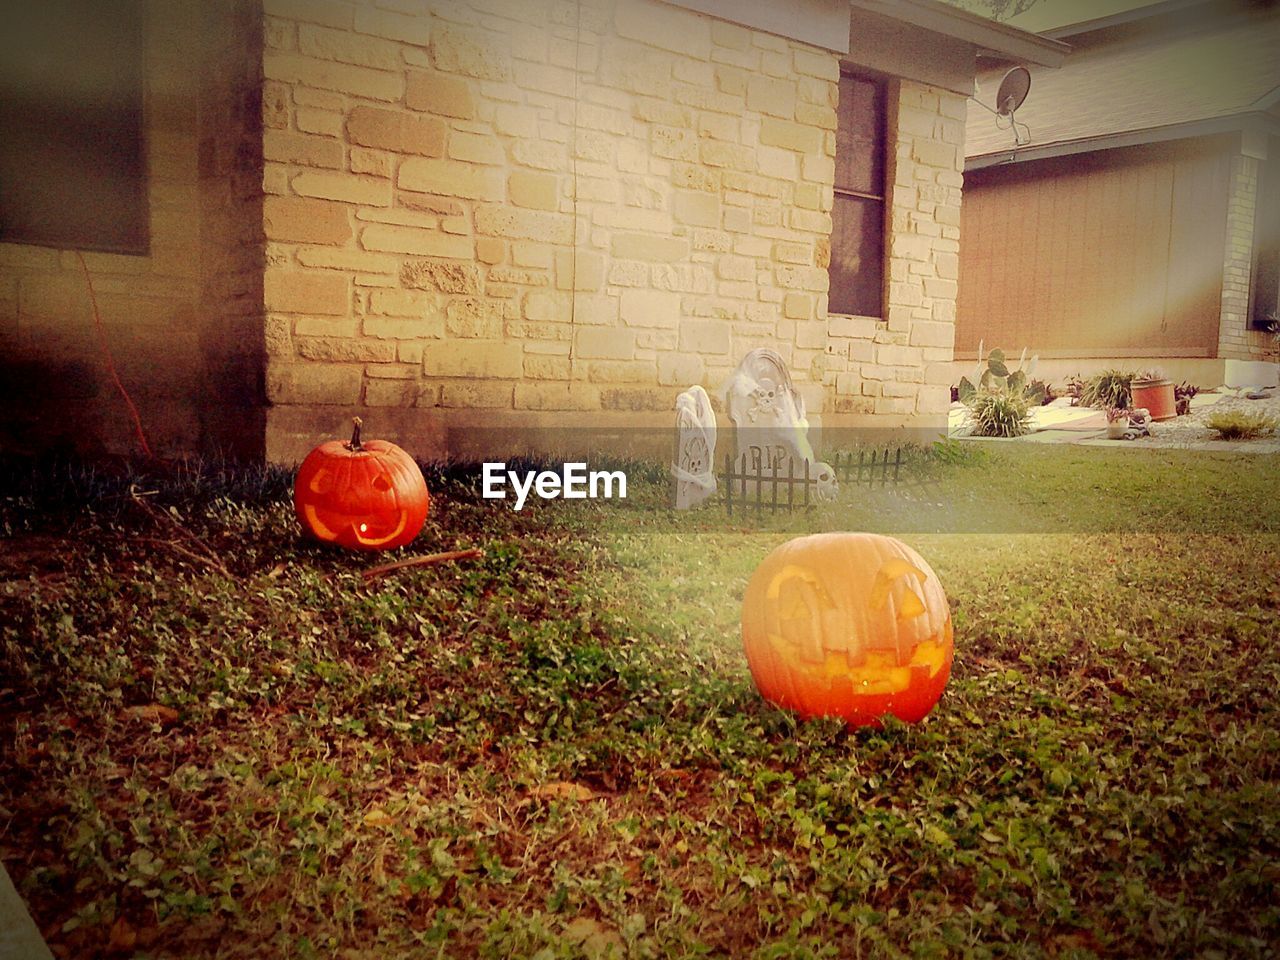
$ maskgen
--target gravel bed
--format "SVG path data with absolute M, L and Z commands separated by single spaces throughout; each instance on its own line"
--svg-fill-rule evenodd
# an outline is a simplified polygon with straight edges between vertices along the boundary
M 1274 391 L 1270 398 L 1255 400 L 1227 395 L 1212 403 L 1194 405 L 1188 414 L 1171 419 L 1152 423 L 1150 437 L 1140 438 L 1132 442 L 1164 445 L 1196 445 L 1209 441 L 1221 441 L 1220 435 L 1206 426 L 1205 421 L 1216 412 L 1238 410 L 1254 413 L 1263 413 L 1280 420 L 1280 391 Z M 1278 437 L 1274 434 L 1269 437 L 1261 437 L 1254 441 L 1225 441 L 1230 443 L 1261 442 L 1275 441 Z

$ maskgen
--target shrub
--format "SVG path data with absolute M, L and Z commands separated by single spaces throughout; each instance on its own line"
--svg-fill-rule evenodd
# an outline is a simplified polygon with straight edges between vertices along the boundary
M 1131 407 L 1131 384 L 1137 375 L 1132 371 L 1123 371 L 1113 368 L 1095 374 L 1087 379 L 1082 386 L 1079 402 L 1082 406 L 1105 409 L 1114 407 L 1127 408 Z
M 1219 433 L 1222 439 L 1249 439 L 1273 433 L 1280 423 L 1276 418 L 1260 413 L 1250 413 L 1236 410 L 1214 413 L 1206 421 L 1206 426 Z
M 1109 423 L 1114 423 L 1122 421 L 1127 421 L 1129 417 L 1129 411 L 1127 408 L 1111 407 L 1106 409 L 1106 418 Z
M 976 392 L 967 403 L 967 420 L 972 426 L 972 435 L 994 437 L 1014 437 L 1024 435 L 1030 431 L 1030 415 L 1031 401 L 1024 393 L 1000 390 Z
M 1174 387 L 1176 415 L 1187 415 L 1190 411 L 1190 400 L 1200 393 L 1200 387 L 1188 383 L 1184 382 Z

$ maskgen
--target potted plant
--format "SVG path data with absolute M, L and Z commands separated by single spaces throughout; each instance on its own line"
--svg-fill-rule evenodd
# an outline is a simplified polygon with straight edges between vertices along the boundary
M 1123 438 L 1129 426 L 1129 410 L 1118 407 L 1108 407 L 1106 411 L 1107 424 L 1106 435 L 1108 439 L 1118 440 Z
M 1177 412 L 1173 381 L 1165 378 L 1161 370 L 1153 369 L 1139 373 L 1131 382 L 1131 406 L 1136 407 L 1143 407 L 1149 410 L 1153 420 L 1167 420 L 1176 416 Z

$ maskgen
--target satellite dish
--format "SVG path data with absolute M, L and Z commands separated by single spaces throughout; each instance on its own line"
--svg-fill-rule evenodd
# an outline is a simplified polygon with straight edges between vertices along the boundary
M 1016 66 L 1008 70 L 1000 82 L 996 96 L 996 107 L 989 106 L 977 98 L 977 84 L 975 80 L 975 94 L 969 98 L 996 116 L 996 124 L 1003 129 L 1011 129 L 1014 134 L 1014 150 L 1030 142 L 1030 131 L 1026 124 L 1016 120 L 1015 113 L 1023 104 L 1029 92 L 1031 84 L 1031 74 L 1025 66 Z M 1007 128 L 1001 125 L 1001 119 L 1009 121 Z
M 1031 76 L 1029 70 L 1022 66 L 1015 66 L 1005 74 L 999 86 L 996 97 L 996 111 L 999 116 L 1010 117 L 1023 104 L 1029 92 L 1031 84 Z

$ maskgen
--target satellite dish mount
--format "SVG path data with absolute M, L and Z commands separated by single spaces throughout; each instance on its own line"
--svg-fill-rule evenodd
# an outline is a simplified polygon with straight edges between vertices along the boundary
M 975 96 L 971 98 L 996 116 L 997 126 L 1003 129 L 1012 129 L 1015 140 L 1015 149 L 1030 142 L 1030 130 L 1028 125 L 1017 121 L 1015 115 L 1016 111 L 1024 102 L 1029 92 L 1031 84 L 1031 74 L 1025 66 L 1015 66 L 1006 72 L 998 87 L 995 107 L 988 106 Z M 1002 125 L 1001 120 L 1007 120 L 1009 124 L 1007 128 Z

